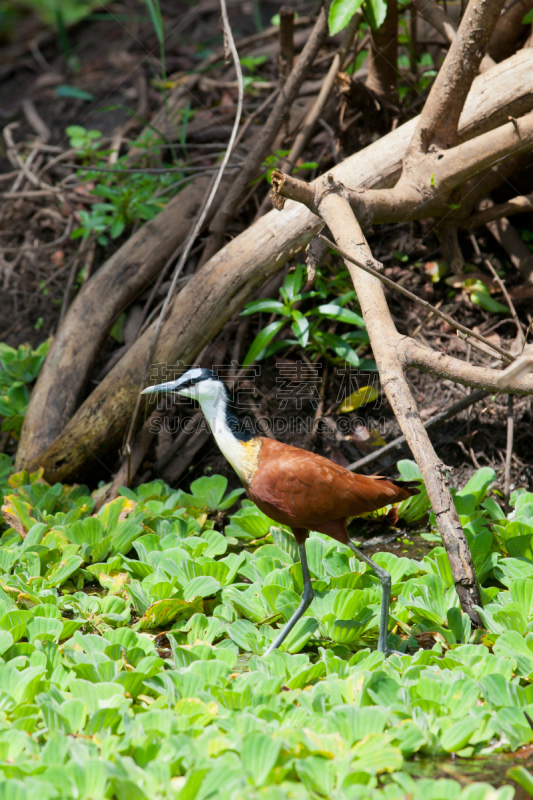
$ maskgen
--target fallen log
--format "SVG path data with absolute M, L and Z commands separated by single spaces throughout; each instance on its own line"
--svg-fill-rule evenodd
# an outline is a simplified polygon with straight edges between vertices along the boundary
M 169 257 L 184 240 L 193 222 L 212 179 L 208 175 L 198 178 L 168 203 L 156 218 L 146 223 L 118 250 L 100 268 L 79 292 L 70 307 L 64 321 L 53 342 L 36 384 L 25 420 L 17 453 L 17 462 L 21 464 L 35 460 L 61 432 L 81 402 L 87 381 L 102 345 L 118 316 L 140 293 L 154 281 Z M 231 178 L 227 176 L 219 191 L 219 197 L 227 189 Z
M 224 247 L 189 282 L 175 299 L 161 331 L 154 358 L 157 363 L 193 362 L 197 354 L 258 287 L 304 247 L 321 228 L 322 223 L 312 212 L 295 202 L 288 201 L 282 213 L 270 212 Z M 135 402 L 144 361 L 152 332 L 150 327 L 85 401 L 55 441 L 43 452 L 26 448 L 18 458 L 18 467 L 33 469 L 42 464 L 48 480 L 62 480 L 75 476 L 85 463 L 101 457 L 119 444 Z M 507 121 L 509 116 L 520 116 L 533 109 L 533 51 L 524 50 L 475 79 L 460 118 L 459 131 L 461 140 L 470 139 Z M 400 174 L 402 161 L 418 123 L 416 118 L 342 162 L 331 171 L 336 179 L 351 187 L 385 188 L 394 186 Z M 442 359 L 436 364 L 432 355 L 418 352 L 416 360 L 424 368 L 442 368 Z M 514 391 L 531 392 L 533 380 L 526 378 L 513 387 Z M 38 395 L 31 403 L 37 424 L 42 398 Z M 483 374 L 482 386 L 491 386 L 492 376 Z M 462 365 L 457 359 L 449 361 Z

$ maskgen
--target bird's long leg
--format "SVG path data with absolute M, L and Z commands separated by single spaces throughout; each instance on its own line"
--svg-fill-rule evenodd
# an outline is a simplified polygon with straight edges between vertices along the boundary
M 389 611 L 391 596 L 391 574 L 377 564 L 370 558 L 364 554 L 350 541 L 348 545 L 350 548 L 358 557 L 372 568 L 376 574 L 382 586 L 382 599 L 380 615 L 378 646 L 378 650 L 386 654 L 389 652 L 387 643 L 388 639 L 388 631 Z
M 314 596 L 309 571 L 305 548 L 305 543 L 299 543 L 299 548 L 303 579 L 304 585 L 304 589 L 301 602 L 297 609 L 286 625 L 264 654 L 267 655 L 275 649 L 279 648 L 287 636 L 311 604 Z

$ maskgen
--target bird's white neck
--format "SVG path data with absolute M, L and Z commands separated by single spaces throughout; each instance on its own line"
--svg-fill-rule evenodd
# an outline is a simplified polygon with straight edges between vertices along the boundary
M 221 383 L 217 383 L 214 391 L 199 397 L 199 402 L 219 448 L 224 456 L 235 470 L 243 482 L 249 483 L 255 472 L 260 444 L 260 440 L 240 441 L 230 427 L 228 420 L 228 400 L 225 386 Z

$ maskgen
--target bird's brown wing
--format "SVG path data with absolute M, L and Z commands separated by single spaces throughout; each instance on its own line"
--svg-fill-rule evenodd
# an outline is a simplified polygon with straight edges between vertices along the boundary
M 266 438 L 262 440 L 257 471 L 248 489 L 249 496 L 264 511 L 277 521 L 292 526 L 317 530 L 330 521 L 341 520 L 378 509 L 390 503 L 405 499 L 412 494 L 409 490 L 398 486 L 388 478 L 363 476 L 352 473 L 322 456 Z

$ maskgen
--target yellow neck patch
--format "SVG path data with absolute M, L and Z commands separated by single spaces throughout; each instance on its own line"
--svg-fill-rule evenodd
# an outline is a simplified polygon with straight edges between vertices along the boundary
M 259 453 L 261 448 L 262 443 L 260 438 L 254 438 L 247 442 L 240 442 L 235 439 L 235 443 L 231 449 L 231 453 L 223 453 L 231 464 L 245 485 L 250 484 L 258 468 Z

